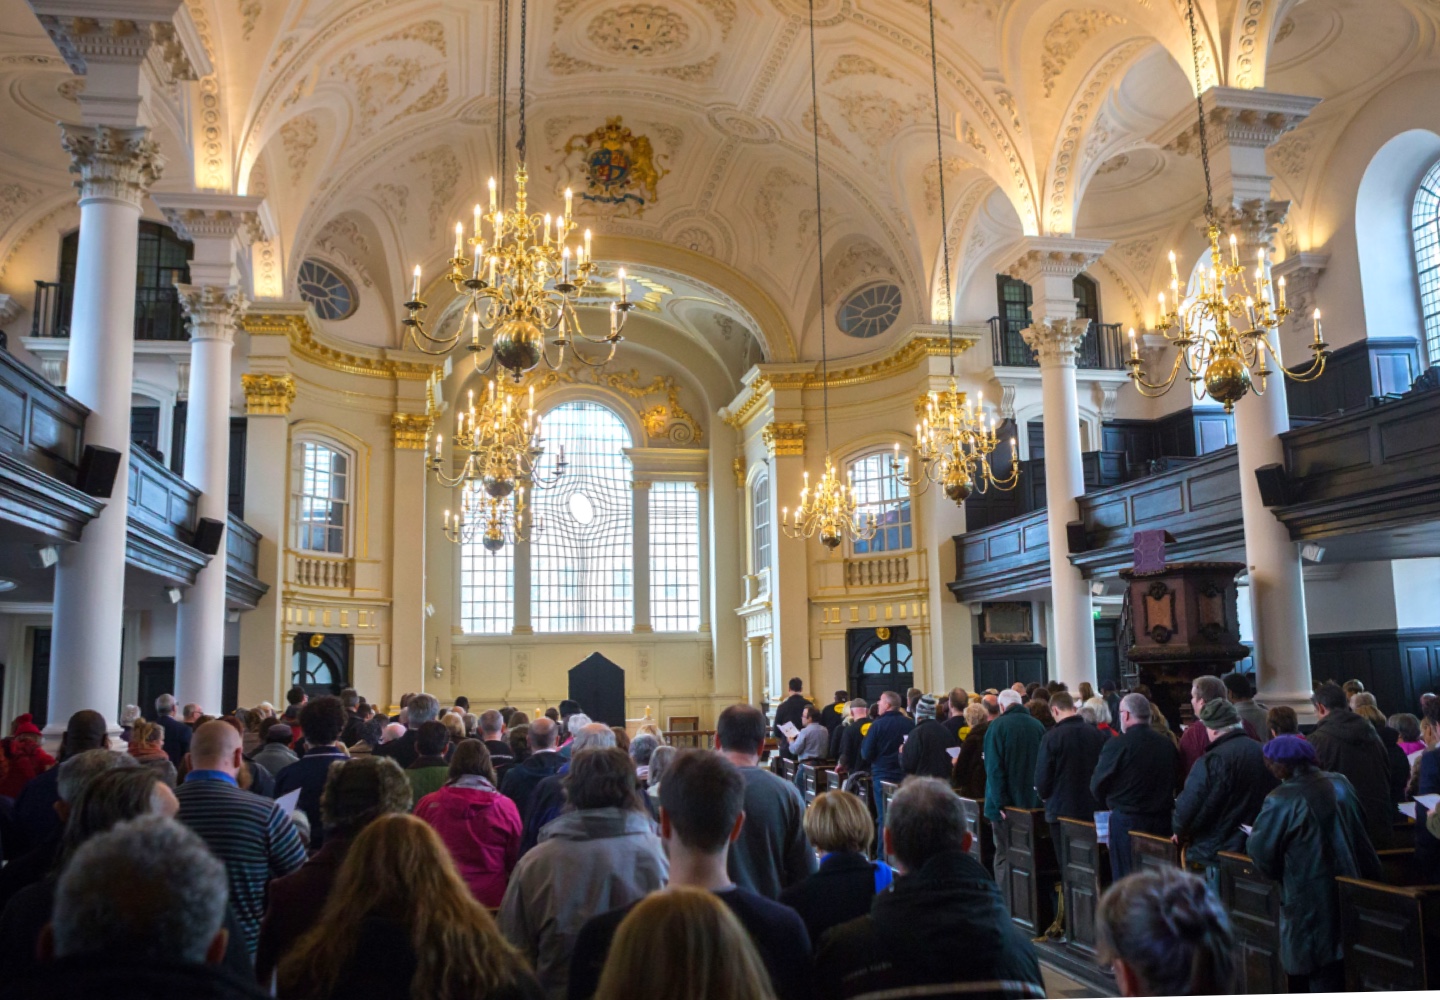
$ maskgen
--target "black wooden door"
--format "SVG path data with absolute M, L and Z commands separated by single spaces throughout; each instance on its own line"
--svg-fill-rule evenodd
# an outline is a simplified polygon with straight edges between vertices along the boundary
M 151 721 L 156 721 L 157 717 L 155 706 L 156 699 L 163 694 L 173 694 L 175 689 L 175 659 L 171 657 L 150 657 L 138 661 L 138 704 L 145 718 Z
M 847 657 L 850 688 L 856 695 L 874 703 L 884 691 L 894 691 L 903 697 L 907 689 L 913 686 L 914 680 L 910 631 L 907 626 L 847 629 Z
M 35 724 L 43 729 L 48 724 L 48 702 L 52 629 L 48 628 L 35 628 L 32 633 L 32 649 L 29 710 Z
M 159 407 L 142 407 L 136 406 L 131 409 L 131 438 L 132 444 L 140 446 L 153 455 L 159 455 Z
M 1097 690 L 1108 680 L 1115 682 L 1117 689 L 1121 687 L 1119 635 L 1120 618 L 1099 618 L 1094 620 L 1094 633 L 1096 652 L 1096 662 Z
M 351 637 L 347 635 L 302 632 L 296 635 L 292 649 L 292 684 L 300 686 L 310 698 L 337 694 L 349 683 L 350 671 Z
M 625 694 L 625 675 L 623 669 L 596 651 L 568 672 L 568 697 L 581 705 L 581 711 L 593 720 L 612 726 L 626 725 Z

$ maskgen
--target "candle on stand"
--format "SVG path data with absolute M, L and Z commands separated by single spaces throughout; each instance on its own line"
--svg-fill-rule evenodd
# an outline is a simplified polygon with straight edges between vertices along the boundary
M 565 246 L 562 251 L 562 282 L 568 284 L 570 280 L 570 250 L 568 246 Z
M 473 211 L 473 237 L 478 240 L 481 236 L 482 216 L 481 206 L 476 202 Z
M 1286 280 L 1283 276 L 1278 280 L 1278 302 L 1279 308 L 1283 310 L 1287 307 L 1286 291 L 1287 287 Z
M 1173 281 L 1178 282 L 1178 275 L 1177 258 L 1174 251 L 1169 251 L 1169 262 Z
M 573 192 L 571 188 L 567 187 L 564 192 L 565 206 L 565 210 L 564 215 L 567 222 L 569 221 L 572 215 L 573 199 Z
M 1240 263 L 1238 244 L 1238 240 L 1235 234 L 1231 234 L 1229 239 L 1231 254 L 1232 265 L 1238 267 Z
M 1129 330 L 1130 352 L 1130 356 L 1132 360 L 1137 360 L 1139 356 L 1135 329 L 1133 327 Z
M 418 263 L 414 268 L 413 273 L 412 296 L 412 300 L 418 301 L 420 292 L 421 274 L 421 268 Z
M 618 333 L 617 325 L 617 311 L 616 304 L 612 302 L 609 307 L 610 333 L 612 338 Z
M 463 227 L 461 222 L 457 221 L 455 225 L 455 247 L 453 257 L 458 259 L 463 257 Z
M 493 286 L 495 284 L 496 278 L 497 258 L 492 255 L 489 259 L 489 284 Z
M 568 217 L 558 217 L 555 219 L 556 241 L 557 245 L 563 243 L 567 234 L 569 221 Z
M 1318 307 L 1314 312 L 1313 320 L 1314 328 L 1314 343 L 1318 345 L 1322 343 L 1321 311 Z
M 488 182 L 489 198 L 489 208 L 493 214 L 497 208 L 497 188 L 495 178 L 491 177 Z
M 583 233 L 584 251 L 583 263 L 589 263 L 591 260 L 591 231 L 587 229 Z
M 621 304 L 628 304 L 628 288 L 625 269 L 623 267 L 618 269 L 618 278 L 620 285 L 620 300 Z
M 483 241 L 478 241 L 473 263 L 473 270 L 472 277 L 477 280 L 481 277 L 482 261 L 485 255 L 485 245 Z

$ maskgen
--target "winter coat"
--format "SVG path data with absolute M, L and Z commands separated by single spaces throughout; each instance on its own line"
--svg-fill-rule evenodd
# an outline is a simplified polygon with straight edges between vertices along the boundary
M 960 754 L 956 762 L 951 781 L 952 787 L 960 796 L 977 800 L 984 798 L 986 779 L 984 757 L 984 739 L 991 720 L 987 719 L 971 729 L 962 742 Z
M 820 944 L 815 965 L 816 996 L 834 1000 L 859 996 L 924 997 L 934 1000 L 979 1000 L 983 998 L 1044 998 L 1046 993 L 1034 946 L 1012 921 L 992 876 L 972 856 L 956 850 L 934 855 L 914 873 L 897 877 L 891 889 L 876 896 L 869 914 L 832 929 Z
M 1399 731 L 1387 725 L 1376 729 L 1386 750 L 1390 782 L 1389 788 L 1392 804 L 1406 801 L 1405 789 L 1410 775 L 1409 757 L 1399 744 Z
M 164 751 L 178 770 L 189 749 L 193 733 L 190 726 L 171 715 L 161 715 L 157 721 L 164 731 Z
M 426 796 L 440 789 L 448 777 L 448 766 L 442 757 L 418 756 L 406 770 L 404 774 L 411 786 L 412 794 L 412 802 L 417 803 Z
M 298 761 L 299 757 L 282 742 L 275 741 L 267 743 L 250 758 L 251 762 L 262 766 L 273 775 L 277 775 L 287 767 Z
M 1394 843 L 1394 825 L 1400 816 L 1391 801 L 1390 766 L 1384 745 L 1374 727 L 1365 719 L 1349 709 L 1339 709 L 1330 712 L 1320 720 L 1308 739 L 1315 749 L 1320 769 L 1344 775 L 1359 798 L 1371 844 L 1377 850 L 1392 848 Z
M 1044 800 L 1046 821 L 1054 824 L 1063 818 L 1091 820 L 1097 810 L 1095 800 L 1090 790 L 1090 782 L 1102 750 L 1111 738 L 1076 715 L 1061 720 L 1042 738 L 1035 770 L 1035 785 L 1037 793 Z
M 850 774 L 868 771 L 869 765 L 861 759 L 860 750 L 863 739 L 872 724 L 870 720 L 866 719 L 851 722 L 840 727 L 832 734 L 830 755 L 838 761 L 838 769 Z
M 984 766 L 986 775 L 985 816 L 993 822 L 1001 821 L 1001 809 L 1008 808 L 1037 809 L 1043 804 L 1034 786 L 1040 744 L 1046 732 L 1043 726 L 1031 716 L 1023 705 L 1013 705 L 989 724 L 984 737 Z
M 177 772 L 175 767 L 163 750 L 158 747 L 130 744 L 129 754 L 143 765 L 152 769 L 160 780 L 173 789 L 177 783 Z
M 1416 865 L 1421 875 L 1420 884 L 1440 884 L 1440 842 L 1432 828 L 1435 816 L 1440 814 L 1440 809 L 1433 814 L 1417 801 L 1416 805 L 1415 852 Z M 1440 749 L 1424 751 L 1417 761 L 1417 794 L 1440 794 Z
M 321 811 L 321 794 L 333 764 L 350 759 L 345 750 L 331 746 L 318 746 L 308 750 L 305 756 L 276 774 L 272 794 L 276 799 L 299 789 L 297 808 L 306 815 L 310 830 L 309 846 L 313 851 L 323 847 L 325 840 L 324 820 Z
M 861 759 L 869 764 L 874 780 L 898 782 L 905 776 L 899 757 L 903 739 L 914 729 L 914 722 L 898 710 L 892 710 L 874 720 L 862 741 L 860 751 Z
M 1253 728 L 1263 741 L 1269 739 L 1268 726 L 1268 713 L 1266 709 L 1251 699 L 1234 702 L 1233 705 L 1242 721 L 1249 724 Z
M 901 751 L 901 764 L 905 774 L 914 774 L 948 780 L 952 774 L 954 762 L 946 750 L 959 745 L 954 736 L 938 721 L 928 720 L 918 724 L 911 732 Z
M 1237 729 L 1214 740 L 1192 770 L 1175 804 L 1173 826 L 1176 835 L 1189 842 L 1186 858 L 1199 864 L 1214 864 L 1220 851 L 1243 852 L 1245 840 L 1241 825 L 1252 825 L 1267 796 L 1279 783 L 1266 766 L 1261 745 Z
M 1381 878 L 1381 863 L 1367 836 L 1364 814 L 1355 790 L 1345 776 L 1309 769 L 1280 784 L 1266 799 L 1246 843 L 1246 851 L 1262 875 L 1281 884 L 1280 927 L 1281 963 L 1290 975 L 1306 975 L 1342 959 L 1342 922 L 1337 877 Z
M 11 738 L 3 740 L 3 749 L 8 765 L 5 774 L 0 779 L 0 796 L 18 799 L 25 786 L 36 776 L 55 766 L 56 760 L 42 748 L 40 744 L 30 739 Z
M 1172 811 L 1179 755 L 1170 740 L 1143 723 L 1136 723 L 1117 738 L 1107 739 L 1091 781 L 1091 790 L 1100 809 L 1120 811 L 1132 815 L 1169 816 Z
M 880 882 L 894 879 L 885 862 L 871 861 L 862 853 L 838 852 L 825 855 L 817 872 L 782 891 L 779 902 L 799 913 L 813 942 L 819 942 L 824 933 L 831 928 L 869 913 Z
M 421 799 L 413 813 L 434 828 L 446 846 L 460 874 L 477 900 L 487 907 L 498 907 L 503 899 L 510 874 L 519 859 L 521 820 L 515 804 L 486 784 L 473 787 L 447 785 Z
M 515 803 L 522 816 L 527 813 L 530 799 L 538 785 L 546 778 L 558 772 L 567 762 L 554 750 L 542 750 L 508 768 L 500 784 L 500 791 Z
M 1187 777 L 1190 771 L 1204 753 L 1210 742 L 1207 728 L 1197 721 L 1184 730 L 1178 741 L 1180 756 L 1180 780 L 1182 784 Z M 1245 732 L 1250 738 L 1263 743 L 1268 737 L 1268 733 L 1264 728 L 1256 730 L 1242 714 L 1241 723 Z
M 267 905 L 261 924 L 254 964 L 257 980 L 268 985 L 273 973 L 285 956 L 319 920 L 339 872 L 349 846 L 349 839 L 332 837 L 297 870 L 269 883 Z
M 501 905 L 499 924 L 503 935 L 526 956 L 551 1000 L 561 1000 L 567 993 L 569 965 L 577 936 L 586 921 L 595 915 L 626 905 L 664 886 L 668 876 L 668 864 L 663 847 L 646 813 L 617 808 L 579 810 L 562 815 L 543 829 L 540 844 L 517 863 Z

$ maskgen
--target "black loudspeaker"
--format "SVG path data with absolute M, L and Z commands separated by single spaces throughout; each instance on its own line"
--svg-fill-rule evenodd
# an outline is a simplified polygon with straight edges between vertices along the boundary
M 96 445 L 85 445 L 78 468 L 77 487 L 86 494 L 96 497 L 107 499 L 111 497 L 120 466 L 121 453 L 113 449 Z
M 200 518 L 195 530 L 193 545 L 197 550 L 207 555 L 214 555 L 218 552 L 226 525 L 225 522 L 209 518 Z
M 1066 524 L 1067 544 L 1069 554 L 1076 555 L 1083 553 L 1088 550 L 1088 543 L 1084 523 L 1080 521 L 1071 521 Z
M 1289 485 L 1286 470 L 1282 464 L 1272 464 L 1255 469 L 1255 473 L 1263 504 L 1267 507 L 1285 506 L 1289 501 Z

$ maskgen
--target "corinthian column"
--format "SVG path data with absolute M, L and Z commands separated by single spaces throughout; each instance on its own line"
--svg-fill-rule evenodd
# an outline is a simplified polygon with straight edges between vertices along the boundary
M 91 411 L 85 427 L 85 443 L 115 450 L 121 454 L 120 477 L 99 517 L 87 526 L 80 544 L 64 548 L 56 568 L 49 701 L 49 734 L 59 733 L 73 711 L 94 709 L 112 718 L 119 698 L 128 505 L 125 477 L 129 458 L 138 228 L 142 199 L 160 175 L 164 162 L 146 127 L 125 127 L 61 125 L 63 146 L 72 158 L 71 172 L 79 175 L 80 229 L 68 363 L 67 392 Z

